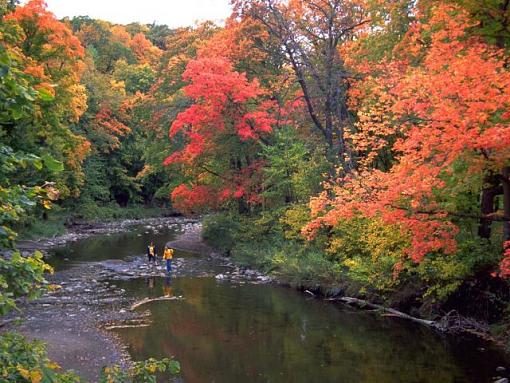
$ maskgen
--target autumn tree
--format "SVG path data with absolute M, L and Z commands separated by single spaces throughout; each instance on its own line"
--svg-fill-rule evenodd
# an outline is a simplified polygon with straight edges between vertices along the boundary
M 423 13 L 420 21 L 413 24 L 400 44 L 395 47 L 392 61 L 373 66 L 374 71 L 365 75 L 352 89 L 351 94 L 357 100 L 358 116 L 358 132 L 353 138 L 353 142 L 359 142 L 368 157 L 357 172 L 339 180 L 331 188 L 336 197 L 330 200 L 327 192 L 312 201 L 313 212 L 319 216 L 306 229 L 312 232 L 322 224 L 334 225 L 341 219 L 351 219 L 359 215 L 366 217 L 378 217 L 389 225 L 397 225 L 403 233 L 409 233 L 411 238 L 405 253 L 417 263 L 432 254 L 456 254 L 460 220 L 481 216 L 483 220 L 507 219 L 505 211 L 486 214 L 482 195 L 481 214 L 472 211 L 461 202 L 476 199 L 480 190 L 485 190 L 484 177 L 497 177 L 502 186 L 509 181 L 505 173 L 508 166 L 510 134 L 506 110 L 509 104 L 509 73 L 506 66 L 506 52 L 488 44 L 480 37 L 469 33 L 475 25 L 464 9 L 440 3 L 429 16 Z M 383 167 L 374 164 L 386 148 L 390 146 L 393 159 Z M 508 202 L 503 202 L 504 210 L 508 209 Z
M 353 76 L 345 66 L 339 50 L 340 46 L 351 38 L 355 30 L 367 23 L 367 16 L 362 4 L 357 2 L 336 0 L 292 1 L 288 2 L 282 1 L 264 0 L 262 1 L 235 1 L 235 7 L 241 17 L 250 17 L 262 23 L 268 32 L 278 43 L 287 62 L 293 69 L 296 79 L 300 86 L 307 110 L 315 130 L 322 136 L 328 147 L 327 157 L 332 163 L 339 164 L 346 173 L 356 167 L 345 135 L 352 129 L 352 120 L 347 103 L 348 80 Z
M 79 83 L 83 65 L 84 49 L 67 25 L 57 20 L 53 14 L 47 10 L 43 1 L 33 0 L 23 6 L 19 6 L 11 13 L 5 16 L 3 38 L 4 47 L 11 52 L 12 56 L 30 77 L 29 84 L 39 91 L 34 118 L 24 123 L 9 122 L 2 125 L 5 142 L 14 149 L 22 149 L 41 154 L 47 151 L 65 163 L 67 171 L 61 174 L 58 185 L 64 195 L 79 195 L 79 188 L 83 182 L 81 164 L 89 149 L 89 142 L 72 131 L 71 125 L 76 124 L 87 107 L 85 88 Z
M 259 144 L 271 130 L 274 120 L 271 114 L 272 102 L 263 99 L 264 93 L 256 80 L 249 81 L 245 75 L 234 71 L 230 62 L 223 58 L 200 58 L 189 63 L 182 78 L 190 82 L 184 89 L 185 94 L 193 100 L 194 104 L 177 116 L 170 129 L 170 136 L 183 135 L 185 139 L 182 148 L 174 153 L 165 160 L 166 165 L 179 164 L 185 166 L 185 172 L 193 176 L 189 184 L 177 187 L 171 194 L 177 208 L 187 212 L 206 207 L 213 207 L 224 201 L 232 199 L 240 201 L 240 205 L 259 202 L 258 178 L 260 173 L 261 164 L 257 154 Z

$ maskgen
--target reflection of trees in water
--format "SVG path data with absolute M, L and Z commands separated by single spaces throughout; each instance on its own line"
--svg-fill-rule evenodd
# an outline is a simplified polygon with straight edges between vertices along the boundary
M 473 382 L 488 381 L 489 376 L 484 375 L 490 369 L 475 369 L 482 364 L 481 354 L 466 356 L 463 348 L 435 335 L 427 329 L 391 319 L 384 319 L 359 311 L 345 311 L 332 304 L 325 304 L 317 300 L 307 300 L 292 290 L 273 286 L 251 285 L 237 286 L 216 283 L 213 279 L 180 278 L 173 281 L 163 281 L 163 290 L 169 286 L 183 292 L 185 301 L 151 304 L 154 322 L 149 328 L 136 329 L 137 345 L 141 337 L 146 347 L 137 350 L 135 358 L 175 355 L 182 365 L 184 378 L 189 382 L 215 381 L 228 382 L 248 380 L 285 382 L 338 381 L 367 383 L 380 382 Z M 134 337 L 129 336 L 128 340 L 131 344 Z

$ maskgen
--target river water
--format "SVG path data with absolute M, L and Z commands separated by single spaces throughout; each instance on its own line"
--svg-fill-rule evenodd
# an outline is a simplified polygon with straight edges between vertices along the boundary
M 141 306 L 139 310 L 150 310 L 152 322 L 148 327 L 117 329 L 118 333 L 135 360 L 173 356 L 181 362 L 182 376 L 175 380 L 191 383 L 208 382 L 227 383 L 272 382 L 417 383 L 492 382 L 500 373 L 495 372 L 498 366 L 510 366 L 510 361 L 506 355 L 483 342 L 458 336 L 445 336 L 418 325 L 394 318 L 382 317 L 374 313 L 352 309 L 306 296 L 294 290 L 276 285 L 230 283 L 191 273 L 187 275 L 179 273 L 179 277 L 169 278 L 142 279 L 114 282 L 132 296 L 138 298 L 168 296 L 183 297 L 175 300 L 158 301 Z M 78 263 L 109 259 L 120 259 L 144 253 L 148 241 L 153 240 L 160 249 L 177 234 L 177 226 L 156 231 L 142 227 L 127 233 L 95 236 L 57 249 L 51 262 L 59 270 Z M 176 251 L 176 258 L 198 258 L 201 256 Z M 217 266 L 211 263 L 210 268 L 214 270 Z

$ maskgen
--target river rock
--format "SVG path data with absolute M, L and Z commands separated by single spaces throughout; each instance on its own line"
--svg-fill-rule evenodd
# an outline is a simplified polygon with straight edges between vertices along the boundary
M 496 372 L 502 372 L 506 371 L 506 368 L 502 366 L 500 366 L 496 368 Z
M 503 378 L 499 379 L 493 382 L 496 383 L 509 383 L 509 380 L 506 378 Z

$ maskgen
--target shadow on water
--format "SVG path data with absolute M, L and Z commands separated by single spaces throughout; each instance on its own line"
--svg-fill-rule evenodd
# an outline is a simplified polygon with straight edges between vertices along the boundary
M 481 351 L 482 344 L 472 340 L 441 337 L 425 328 L 391 318 L 381 318 L 366 312 L 350 310 L 334 304 L 327 304 L 315 299 L 307 299 L 295 291 L 274 285 L 236 285 L 218 282 L 211 278 L 157 278 L 151 281 L 138 280 L 120 284 L 128 293 L 138 298 L 164 296 L 184 296 L 183 300 L 153 302 L 139 309 L 151 309 L 153 322 L 149 327 L 117 330 L 127 344 L 134 360 L 173 355 L 181 362 L 184 381 L 189 382 L 296 382 L 419 383 L 490 382 L 495 375 L 495 368 L 506 363 L 505 356 L 495 351 Z

